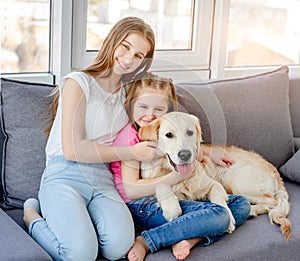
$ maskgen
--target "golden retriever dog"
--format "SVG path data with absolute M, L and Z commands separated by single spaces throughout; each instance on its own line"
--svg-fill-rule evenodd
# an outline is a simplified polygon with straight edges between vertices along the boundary
M 178 112 L 171 112 L 145 126 L 140 128 L 139 135 L 142 140 L 153 140 L 157 142 L 158 149 L 164 153 L 166 156 L 152 163 L 142 163 L 141 170 L 141 174 L 142 178 L 153 178 L 167 174 L 174 170 L 182 174 L 193 172 L 192 176 L 184 181 L 171 187 L 166 184 L 160 184 L 156 190 L 156 196 L 164 214 L 164 217 L 169 221 L 181 215 L 181 210 L 178 200 L 209 200 L 226 208 L 230 216 L 231 220 L 228 230 L 229 233 L 235 229 L 235 221 L 230 210 L 227 205 L 228 193 L 242 195 L 248 198 L 251 204 L 251 211 L 250 215 L 255 216 L 268 212 L 270 222 L 279 224 L 282 232 L 285 236 L 287 241 L 291 235 L 291 224 L 287 217 L 290 208 L 288 200 L 288 194 L 281 178 L 276 168 L 256 153 L 248 151 L 232 146 L 205 145 L 201 144 L 202 138 L 200 125 L 197 117 L 186 113 Z M 219 155 L 225 154 L 235 162 L 231 167 L 222 167 L 214 163 L 210 158 L 202 153 L 201 146 L 206 146 L 206 150 L 211 150 L 211 153 L 215 153 Z M 197 157 L 202 159 L 198 161 Z

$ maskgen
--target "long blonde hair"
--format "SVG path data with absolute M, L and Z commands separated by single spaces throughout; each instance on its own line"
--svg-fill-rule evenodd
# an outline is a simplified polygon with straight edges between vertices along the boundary
M 134 33 L 139 35 L 146 39 L 149 44 L 150 48 L 143 61 L 139 67 L 133 72 L 128 74 L 122 75 L 121 80 L 123 84 L 133 80 L 137 77 L 140 78 L 147 72 L 151 65 L 154 54 L 155 46 L 155 38 L 154 33 L 151 27 L 143 20 L 139 18 L 135 17 L 126 17 L 117 22 L 112 28 L 107 36 L 104 41 L 97 55 L 92 64 L 81 71 L 86 73 L 92 76 L 99 76 L 106 78 L 111 75 L 114 62 L 113 56 L 116 48 L 119 46 L 128 35 Z M 50 115 L 49 119 L 46 124 L 45 131 L 47 137 L 49 136 L 50 132 L 56 113 L 58 105 L 59 90 L 57 85 L 51 94 L 54 97 L 49 109 L 50 111 Z
M 135 122 L 133 116 L 133 108 L 136 100 L 140 94 L 145 88 L 158 91 L 162 91 L 166 93 L 168 97 L 169 104 L 167 112 L 178 111 L 178 104 L 175 86 L 174 85 L 171 79 L 167 78 L 160 77 L 156 75 L 152 74 L 148 74 L 140 79 L 135 80 L 130 83 L 128 89 L 124 105 L 126 112 L 130 120 L 136 129 L 139 129 Z

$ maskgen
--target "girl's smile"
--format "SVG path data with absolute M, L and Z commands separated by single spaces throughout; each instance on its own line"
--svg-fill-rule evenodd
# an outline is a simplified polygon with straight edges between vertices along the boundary
M 169 104 L 168 100 L 168 96 L 162 91 L 153 90 L 149 89 L 144 89 L 141 93 L 136 100 L 134 104 L 133 110 L 133 114 L 134 120 L 140 127 L 145 125 L 151 122 L 157 118 L 159 118 L 163 115 L 168 112 Z
M 138 34 L 133 33 L 128 35 L 116 49 L 114 53 L 114 62 L 115 60 L 114 68 L 114 72 L 119 75 L 132 72 L 138 68 L 144 60 L 146 56 L 150 49 L 148 41 L 144 38 Z

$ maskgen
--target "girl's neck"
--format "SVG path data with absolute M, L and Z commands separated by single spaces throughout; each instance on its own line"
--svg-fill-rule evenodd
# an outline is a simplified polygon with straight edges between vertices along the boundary
M 113 93 L 117 92 L 120 88 L 121 84 L 120 83 L 121 76 L 112 74 L 110 76 L 106 78 L 101 78 L 103 77 L 99 76 L 94 77 L 100 87 L 106 91 L 106 92 Z

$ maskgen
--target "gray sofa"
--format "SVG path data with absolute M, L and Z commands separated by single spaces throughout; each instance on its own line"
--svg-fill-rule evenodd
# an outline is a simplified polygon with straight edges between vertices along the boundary
M 203 81 L 179 83 L 176 86 L 181 110 L 194 114 L 199 117 L 205 143 L 230 144 L 258 152 L 278 168 L 283 178 L 290 197 L 291 209 L 289 217 L 292 223 L 292 231 L 293 235 L 288 242 L 284 242 L 284 237 L 277 225 L 270 224 L 267 215 L 262 215 L 248 220 L 233 233 L 226 235 L 219 241 L 208 247 L 195 246 L 187 260 L 299 260 L 300 232 L 300 149 L 300 77 L 289 77 L 288 68 L 284 66 L 274 71 L 263 74 L 242 78 L 207 82 Z M 45 162 L 44 149 L 46 140 L 42 131 L 44 118 L 42 111 L 51 99 L 47 96 L 54 86 L 49 85 L 21 82 L 1 78 L 1 123 L 0 144 L 2 155 L 0 162 L 2 167 L 0 193 L 1 200 L 0 219 L 0 260 L 52 260 L 27 233 L 22 218 L 22 209 L 23 201 L 27 198 L 37 196 L 40 179 Z M 162 261 L 175 260 L 170 249 L 166 248 L 152 254 L 147 254 L 146 261 Z

